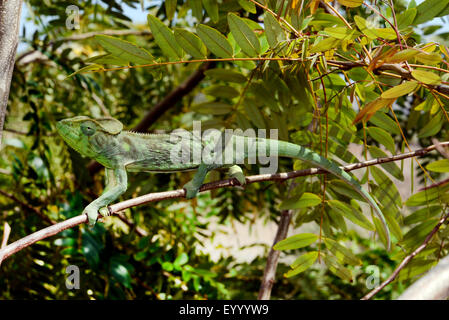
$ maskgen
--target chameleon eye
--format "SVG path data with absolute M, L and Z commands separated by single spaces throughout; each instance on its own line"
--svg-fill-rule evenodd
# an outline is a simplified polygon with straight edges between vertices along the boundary
M 82 123 L 80 127 L 81 127 L 81 131 L 84 132 L 82 133 L 88 136 L 92 136 L 95 132 L 96 131 L 96 127 L 95 123 L 88 121 L 83 123 Z

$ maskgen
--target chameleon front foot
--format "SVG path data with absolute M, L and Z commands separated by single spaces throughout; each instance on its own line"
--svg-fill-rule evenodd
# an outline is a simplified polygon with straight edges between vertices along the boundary
M 193 185 L 192 181 L 191 181 L 187 183 L 183 186 L 183 188 L 186 192 L 186 196 L 185 194 L 186 199 L 191 199 L 195 198 L 199 190 L 199 188 Z
M 98 216 L 98 212 L 99 208 L 92 206 L 88 205 L 84 210 L 83 213 L 87 215 L 88 219 L 88 225 L 91 229 L 92 228 L 95 226 Z
M 98 217 L 99 212 L 101 216 L 105 217 L 110 215 L 109 210 L 107 206 L 99 208 L 99 207 L 94 205 L 94 206 L 89 205 L 84 209 L 83 213 L 87 215 L 88 219 L 88 224 L 90 228 L 94 227 L 98 218 Z

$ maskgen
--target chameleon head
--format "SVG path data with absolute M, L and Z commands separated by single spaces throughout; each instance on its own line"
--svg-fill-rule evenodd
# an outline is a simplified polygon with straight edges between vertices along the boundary
M 107 135 L 117 135 L 122 131 L 123 127 L 122 123 L 116 119 L 110 118 L 93 119 L 86 116 L 78 116 L 71 118 L 62 120 L 57 123 L 56 126 L 59 133 L 66 143 L 71 147 L 83 155 L 89 157 L 96 157 L 98 154 L 97 150 L 101 150 L 107 140 Z

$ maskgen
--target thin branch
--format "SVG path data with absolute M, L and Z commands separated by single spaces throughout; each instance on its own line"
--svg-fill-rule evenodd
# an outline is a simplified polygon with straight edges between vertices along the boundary
M 426 247 L 432 238 L 434 234 L 438 231 L 441 226 L 449 217 L 449 212 L 441 218 L 437 224 L 432 230 L 426 237 L 422 244 L 410 254 L 404 258 L 397 268 L 394 271 L 383 283 L 374 289 L 364 296 L 361 300 L 369 300 L 397 277 L 400 272 L 408 263 Z
M 34 243 L 56 234 L 64 230 L 87 222 L 87 215 L 83 214 L 40 230 L 17 241 L 12 243 L 0 250 L 0 262 L 13 254 Z M 141 196 L 114 204 L 108 207 L 110 215 L 113 215 L 128 208 L 152 202 L 168 199 L 181 198 L 185 197 L 185 189 L 179 189 L 177 190 L 146 194 Z M 283 181 L 301 176 L 307 176 L 327 173 L 325 170 L 316 168 L 302 170 L 282 173 L 254 175 L 246 177 L 246 184 L 268 181 Z M 435 149 L 434 145 L 411 152 L 388 157 L 374 159 L 341 167 L 341 168 L 347 172 L 366 167 L 413 157 L 422 156 Z M 226 187 L 241 186 L 237 179 L 227 179 L 205 184 L 200 188 L 200 192 Z M 443 146 L 449 146 L 449 141 L 440 143 Z
M 0 248 L 4 248 L 7 244 L 7 240 L 8 241 L 11 229 L 11 228 L 7 222 L 4 222 L 4 229 L 3 236 Z
M 449 256 L 444 257 L 437 265 L 430 270 L 422 277 L 405 290 L 396 300 L 447 300 L 449 296 Z
M 34 207 L 24 202 L 16 197 L 16 196 L 5 191 L 0 189 L 0 195 L 2 195 L 7 198 L 15 202 L 21 206 L 33 212 L 37 215 L 43 220 L 52 225 L 53 225 L 57 223 L 51 219 L 47 216 Z

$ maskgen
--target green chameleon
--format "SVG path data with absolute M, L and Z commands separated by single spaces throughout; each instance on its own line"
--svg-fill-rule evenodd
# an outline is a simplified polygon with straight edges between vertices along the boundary
M 236 178 L 243 185 L 245 181 L 242 171 L 236 164 L 242 164 L 243 160 L 255 157 L 254 150 L 262 151 L 266 155 L 268 151 L 274 151 L 279 156 L 299 159 L 321 168 L 345 181 L 367 201 L 381 221 L 387 236 L 388 250 L 390 246 L 390 233 L 381 210 L 369 193 L 365 191 L 353 177 L 343 170 L 335 163 L 304 147 L 283 141 L 234 135 L 225 143 L 219 144 L 208 141 L 203 142 L 192 135 L 186 139 L 174 141 L 172 134 L 145 134 L 127 131 L 123 131 L 123 124 L 118 120 L 111 118 L 94 119 L 84 116 L 78 116 L 57 122 L 57 130 L 64 140 L 74 149 L 83 155 L 94 159 L 105 167 L 105 181 L 106 185 L 102 195 L 93 201 L 84 209 L 83 213 L 87 214 L 89 225 L 94 226 L 99 213 L 104 216 L 109 215 L 108 205 L 115 200 L 127 190 L 127 172 L 169 172 L 197 170 L 192 180 L 182 187 L 186 190 L 186 198 L 190 199 L 195 197 L 204 181 L 208 172 L 215 169 L 228 168 L 231 176 Z M 203 155 L 203 159 L 208 159 L 200 162 L 184 161 L 183 151 L 197 148 Z M 221 162 L 216 160 L 223 160 L 225 153 L 222 146 L 232 146 L 234 151 L 231 158 Z

